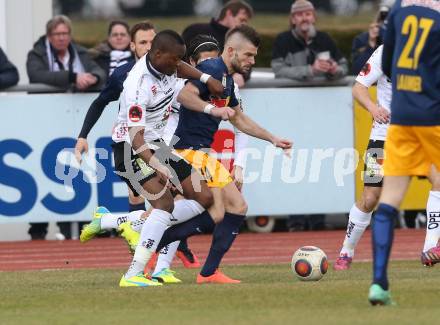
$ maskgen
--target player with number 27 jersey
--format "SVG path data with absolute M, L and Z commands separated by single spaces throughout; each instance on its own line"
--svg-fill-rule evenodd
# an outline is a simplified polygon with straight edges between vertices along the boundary
M 440 1 L 436 0 L 403 0 L 397 1 L 389 16 L 385 37 L 383 65 L 385 74 L 392 75 L 393 93 L 391 124 L 428 126 L 433 125 L 440 125 Z M 390 61 L 394 53 L 394 58 Z
M 429 175 L 432 163 L 440 170 L 440 1 L 428 0 L 402 0 L 396 2 L 390 13 L 385 36 L 382 63 L 384 73 L 392 77 L 393 92 L 391 108 L 391 123 L 385 148 L 387 158 L 384 165 L 384 173 L 391 176 L 410 175 Z

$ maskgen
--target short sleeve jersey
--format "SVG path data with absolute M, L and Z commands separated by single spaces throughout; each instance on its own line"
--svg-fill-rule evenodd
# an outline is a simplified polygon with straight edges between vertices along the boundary
M 175 74 L 170 76 L 159 73 L 151 64 L 147 55 L 138 61 L 128 75 L 124 83 L 124 88 L 121 95 L 119 112 L 117 122 L 114 128 L 112 136 L 113 141 L 118 142 L 130 142 L 128 131 L 128 127 L 144 126 L 144 138 L 146 143 L 156 140 L 161 138 L 170 113 L 175 93 L 175 89 L 177 78 Z
M 390 112 L 392 93 L 392 86 L 390 80 L 383 72 L 381 66 L 383 46 L 377 48 L 368 60 L 356 78 L 356 81 L 368 88 L 377 83 L 377 99 L 378 105 Z M 387 130 L 389 124 L 382 124 L 374 121 L 370 136 L 370 139 L 385 141 Z
M 202 112 L 196 112 L 186 108 L 182 105 L 180 109 L 180 119 L 175 134 L 179 139 L 174 147 L 178 149 L 187 149 L 191 148 L 195 150 L 203 148 L 209 148 L 213 142 L 214 134 L 218 129 L 221 119 Z M 234 81 L 221 57 L 206 60 L 200 63 L 197 67 L 201 72 L 209 74 L 214 78 L 222 82 L 225 89 L 223 95 L 219 98 L 211 95 L 206 85 L 198 80 L 189 80 L 198 88 L 201 99 L 209 102 L 218 107 L 223 107 L 225 106 L 234 107 L 239 104 L 234 93 Z
M 384 42 L 385 46 L 393 49 L 391 71 L 393 90 L 391 124 L 422 126 L 440 125 L 440 0 L 397 0 L 389 15 Z M 384 56 L 383 60 L 390 60 Z

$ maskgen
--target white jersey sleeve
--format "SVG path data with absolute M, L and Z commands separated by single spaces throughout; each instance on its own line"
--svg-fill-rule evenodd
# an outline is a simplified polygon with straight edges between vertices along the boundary
M 246 149 L 249 138 L 249 136 L 241 131 L 234 127 L 235 139 L 235 157 L 233 165 L 238 166 L 244 169 L 245 168 L 246 156 L 244 150 L 245 149 Z M 240 95 L 238 86 L 235 82 L 234 87 L 234 92 L 237 99 L 239 103 L 241 110 L 243 111 L 242 99 Z
M 383 45 L 379 46 L 370 57 L 356 78 L 356 81 L 366 87 L 370 87 L 374 84 L 377 83 L 381 76 L 383 76 L 383 72 L 381 66 L 382 57 Z

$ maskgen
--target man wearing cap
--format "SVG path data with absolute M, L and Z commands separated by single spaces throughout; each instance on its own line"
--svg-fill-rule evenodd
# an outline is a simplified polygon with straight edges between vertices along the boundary
M 317 31 L 315 27 L 316 17 L 315 9 L 312 3 L 306 0 L 296 0 L 291 7 L 290 21 L 291 29 L 278 35 L 274 44 L 271 65 L 277 79 L 278 78 L 288 78 L 298 80 L 310 80 L 316 77 L 322 77 L 326 79 L 333 80 L 343 77 L 347 74 L 348 68 L 347 60 L 342 55 L 335 43 L 327 33 Z

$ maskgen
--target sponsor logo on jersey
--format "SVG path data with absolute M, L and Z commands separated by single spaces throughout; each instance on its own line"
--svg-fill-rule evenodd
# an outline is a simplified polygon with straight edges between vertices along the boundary
M 142 109 L 140 106 L 136 105 L 130 107 L 129 112 L 129 119 L 133 122 L 139 122 L 142 118 Z
M 228 105 L 229 101 L 229 97 L 223 99 L 221 98 L 211 98 L 209 102 L 217 107 L 224 107 Z
M 152 85 L 151 88 L 151 89 L 153 96 L 156 96 L 157 92 L 157 88 L 156 85 Z
M 371 67 L 370 63 L 367 62 L 363 67 L 360 72 L 359 75 L 362 76 L 366 76 L 370 73 L 371 69 Z
M 168 89 L 165 93 L 165 95 L 167 95 L 174 89 L 172 88 Z

